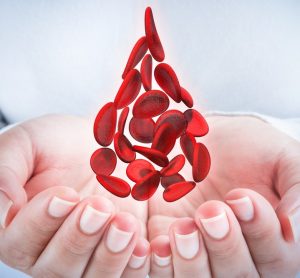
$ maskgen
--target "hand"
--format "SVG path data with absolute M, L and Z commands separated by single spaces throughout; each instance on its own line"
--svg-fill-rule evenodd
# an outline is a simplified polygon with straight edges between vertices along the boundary
M 208 136 L 204 138 L 212 159 L 212 165 L 209 177 L 185 197 L 174 203 L 167 204 L 161 197 L 161 192 L 155 195 L 149 202 L 149 237 L 153 250 L 162 256 L 173 255 L 173 264 L 163 268 L 152 262 L 152 276 L 156 277 L 163 271 L 171 277 L 173 270 L 178 277 L 186 275 L 197 277 L 196 273 L 208 273 L 207 276 L 238 277 L 245 274 L 252 276 L 279 277 L 292 277 L 299 269 L 300 245 L 289 241 L 299 239 L 300 189 L 300 144 L 263 121 L 249 117 L 209 117 L 210 132 Z M 194 259 L 188 260 L 182 258 L 177 251 L 174 236 L 174 232 L 186 234 L 199 230 L 200 251 Z M 204 229 L 207 218 L 214 220 L 220 220 L 218 227 L 216 221 L 211 235 Z M 228 202 L 229 206 L 219 201 L 241 199 L 241 201 Z M 288 218 L 295 220 L 292 227 Z M 182 217 L 190 218 L 177 220 Z

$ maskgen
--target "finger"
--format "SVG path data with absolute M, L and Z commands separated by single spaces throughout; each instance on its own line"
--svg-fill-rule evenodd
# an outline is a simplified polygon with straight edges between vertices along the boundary
M 208 201 L 200 206 L 195 213 L 195 221 L 199 228 L 202 234 L 208 254 L 213 278 L 214 277 L 259 277 L 253 262 L 246 243 L 243 237 L 240 226 L 235 216 L 230 208 L 225 203 L 218 201 Z
M 7 264 L 23 271 L 30 272 L 31 268 L 49 241 L 59 228 L 66 217 L 74 207 L 79 200 L 79 196 L 73 189 L 66 187 L 53 187 L 45 191 L 44 191 L 37 195 L 28 203 L 22 208 L 10 224 L 1 234 L 0 246 L 1 254 L 1 259 Z
M 151 259 L 151 267 L 150 276 L 151 278 L 160 277 L 174 277 L 173 274 L 173 270 L 172 259 L 170 243 L 169 236 L 165 235 L 161 235 L 156 237 L 150 242 L 152 252 Z
M 111 201 L 101 196 L 92 196 L 80 202 L 53 237 L 35 264 L 33 275 L 35 277 L 81 277 L 92 254 L 103 234 L 107 225 L 112 217 L 115 209 Z M 69 266 L 72 262 L 72 267 Z
M 239 220 L 246 241 L 254 262 L 261 275 L 265 277 L 273 276 L 275 273 L 280 277 L 288 277 L 295 273 L 300 264 L 300 259 L 299 245 L 288 244 L 283 238 L 279 221 L 273 208 L 269 202 L 262 196 L 256 192 L 248 189 L 236 189 L 229 192 L 225 198 Z
M 170 244 L 172 252 L 173 264 L 174 272 L 178 278 L 183 277 L 199 277 L 199 273 L 201 273 L 201 277 L 211 277 L 210 268 L 209 264 L 208 257 L 204 244 L 201 233 L 199 233 L 198 228 L 195 223 L 193 219 L 189 218 L 183 218 L 177 220 L 171 225 L 169 234 L 170 240 Z
M 108 278 L 113 277 L 120 277 L 125 269 L 128 263 L 140 235 L 140 224 L 136 218 L 131 214 L 123 212 L 118 212 L 114 218 L 105 233 L 103 238 L 95 250 L 95 251 L 86 270 L 84 277 L 104 277 Z

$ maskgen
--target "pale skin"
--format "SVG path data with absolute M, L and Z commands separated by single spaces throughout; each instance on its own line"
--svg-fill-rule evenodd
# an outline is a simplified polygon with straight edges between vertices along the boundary
M 92 136 L 92 121 L 77 117 L 53 115 L 26 122 L 0 135 L 0 187 L 14 204 L 10 210 L 6 222 L 6 228 L 0 230 L 0 259 L 9 265 L 37 277 L 145 277 L 149 272 L 152 277 L 201 277 L 264 277 L 294 277 L 299 270 L 300 260 L 300 244 L 294 241 L 294 235 L 288 221 L 288 217 L 300 204 L 300 144 L 286 135 L 258 119 L 247 117 L 209 117 L 210 133 L 203 140 L 210 151 L 212 159 L 212 167 L 208 178 L 184 198 L 174 203 L 166 203 L 159 192 L 148 202 L 138 202 L 130 198 L 122 199 L 115 197 L 99 186 L 89 165 L 90 155 L 97 147 Z M 102 228 L 91 234 L 87 234 L 81 230 L 79 223 L 83 212 L 87 204 L 99 211 L 110 213 L 110 217 Z M 173 233 L 185 234 L 198 231 L 200 249 L 193 258 L 185 259 L 178 252 Z M 225 212 L 229 225 L 229 230 L 224 237 L 216 240 L 207 233 L 200 219 L 208 219 L 219 215 Z M 112 225 L 132 234 L 129 244 L 121 251 L 113 254 L 108 247 L 107 234 Z M 235 207 L 230 201 L 239 199 L 247 196 L 253 206 L 254 214 L 251 220 L 243 221 Z M 63 217 L 54 217 L 49 214 L 49 205 L 54 196 L 73 204 Z M 131 267 L 128 263 L 133 253 L 136 256 L 146 256 L 146 261 L 137 269 Z M 170 263 L 162 267 L 154 261 L 151 252 L 163 257 L 173 256 Z

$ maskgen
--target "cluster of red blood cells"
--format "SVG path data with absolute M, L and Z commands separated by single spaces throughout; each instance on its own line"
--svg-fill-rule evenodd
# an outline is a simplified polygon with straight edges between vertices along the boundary
M 113 102 L 109 102 L 103 106 L 96 117 L 94 125 L 94 136 L 96 140 L 102 147 L 93 153 L 90 162 L 100 184 L 114 195 L 125 198 L 131 194 L 133 198 L 140 201 L 149 199 L 156 191 L 160 184 L 164 187 L 163 198 L 169 202 L 175 201 L 188 193 L 196 186 L 196 182 L 200 182 L 207 176 L 210 166 L 210 158 L 208 150 L 202 143 L 196 142 L 195 137 L 200 137 L 206 135 L 209 129 L 206 120 L 197 110 L 193 109 L 193 99 L 187 90 L 181 87 L 177 77 L 171 66 L 166 63 L 161 63 L 165 57 L 164 51 L 156 29 L 151 8 L 147 7 L 145 13 L 145 35 L 138 40 L 132 50 L 122 75 L 123 81 Z M 116 168 L 117 158 L 128 164 L 126 171 L 127 177 L 135 183 L 132 188 L 125 180 L 111 175 Z M 124 134 L 125 125 L 130 111 L 129 105 L 134 102 L 132 112 L 132 117 L 129 122 L 129 133 L 138 142 L 152 145 L 132 145 L 129 139 Z M 187 181 L 179 173 L 185 164 L 186 158 L 192 167 L 193 181 Z M 177 110 L 168 110 L 170 103 L 170 99 L 177 103 L 182 102 L 189 108 L 184 112 Z M 169 160 L 168 155 L 174 146 L 178 138 L 183 152 Z M 161 90 L 152 90 L 152 61 L 153 57 L 158 63 L 154 70 L 154 77 Z M 136 153 L 142 155 L 145 159 L 136 159 Z M 140 71 L 135 68 L 141 60 Z M 145 92 L 138 96 L 143 85 Z M 107 147 L 113 142 L 114 150 Z M 156 170 L 152 163 L 162 168 Z M 117 110 L 122 110 L 118 119 Z M 157 120 L 152 119 L 159 116 Z M 149 49 L 150 54 L 146 54 Z

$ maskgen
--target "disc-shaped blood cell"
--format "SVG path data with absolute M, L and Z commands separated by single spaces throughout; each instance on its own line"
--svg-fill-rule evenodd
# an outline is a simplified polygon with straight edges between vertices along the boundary
M 129 178 L 133 181 L 136 182 L 141 179 L 145 176 L 151 172 L 155 171 L 155 169 L 151 163 L 146 160 L 142 159 L 137 159 L 128 164 L 128 165 L 126 169 L 126 173 L 128 177 Z
M 187 90 L 182 87 L 181 88 L 181 99 L 184 104 L 188 107 L 190 108 L 193 107 L 193 99 L 192 97 Z
M 181 88 L 177 77 L 173 69 L 169 65 L 165 63 L 162 63 L 157 65 L 154 71 L 154 75 L 157 83 L 175 102 L 179 103 L 181 100 Z
M 117 116 L 117 112 L 114 103 L 110 102 L 103 106 L 96 117 L 94 124 L 94 128 L 93 128 L 95 140 L 101 145 L 103 146 L 107 146 L 111 144 L 115 132 L 116 126 Z
M 164 167 L 169 163 L 169 161 L 166 155 L 163 153 L 159 151 L 154 149 L 141 146 L 133 146 L 133 150 L 139 153 L 147 158 L 159 166 Z
M 138 70 L 132 68 L 126 76 L 121 85 L 115 98 L 114 102 L 117 109 L 121 109 L 129 105 L 135 100 L 137 96 L 140 91 L 141 85 L 141 76 Z
M 167 155 L 168 155 L 173 148 L 175 144 L 177 137 L 176 131 L 174 130 L 173 126 L 169 123 L 163 123 L 165 124 L 160 125 L 158 129 L 156 130 L 151 147 L 153 149 L 159 150 L 161 152 Z
M 186 180 L 178 173 L 176 174 L 175 174 L 171 176 L 162 177 L 161 180 L 161 185 L 165 188 L 166 188 L 171 185 L 175 183 L 182 182 Z
M 125 181 L 117 177 L 112 176 L 98 175 L 97 178 L 98 182 L 107 190 L 116 196 L 124 198 L 130 195 L 131 189 L 128 183 Z
M 162 169 L 161 170 L 160 172 L 162 176 L 171 176 L 179 172 L 183 167 L 185 163 L 185 159 L 184 155 L 180 154 L 179 154 L 172 159 L 167 166 Z
M 151 90 L 152 84 L 152 56 L 149 54 L 147 54 L 143 59 L 142 61 L 140 70 L 141 74 L 142 83 L 145 90 L 147 91 Z
M 153 139 L 154 130 L 155 122 L 151 119 L 153 118 L 144 118 L 146 119 L 141 118 L 137 118 L 133 117 L 130 121 L 129 126 L 129 130 L 132 137 L 136 140 L 142 143 L 151 143 Z
M 193 161 L 194 147 L 196 143 L 196 141 L 193 135 L 187 132 L 180 137 L 180 142 L 181 148 L 185 156 L 191 165 L 193 164 Z
M 161 91 L 157 90 L 152 90 L 142 94 L 136 101 L 133 107 L 133 116 L 137 118 L 151 118 L 159 115 L 165 111 L 166 111 L 169 106 L 169 99 L 165 93 Z
M 156 191 L 159 185 L 160 181 L 160 174 L 157 170 L 148 174 L 140 180 L 134 185 L 132 189 L 131 194 L 133 198 L 139 201 L 143 201 L 149 199 Z
M 201 143 L 196 143 L 195 145 L 193 159 L 193 163 L 192 170 L 193 178 L 195 182 L 199 182 L 206 178 L 210 169 L 211 161 L 209 153 L 205 145 Z
M 160 62 L 164 60 L 165 56 L 163 48 L 158 34 L 156 28 L 151 8 L 147 6 L 145 13 L 145 31 L 149 49 L 154 59 Z
M 115 135 L 114 140 L 114 147 L 116 152 L 118 156 L 122 161 L 127 163 L 132 161 L 135 159 L 136 155 L 136 154 L 132 149 L 132 145 L 125 135 L 119 132 L 118 131 Z
M 156 132 L 159 127 L 163 124 L 165 123 L 169 123 L 172 125 L 176 132 L 177 136 L 178 137 L 185 132 L 187 126 L 187 122 L 182 112 L 178 110 L 169 110 L 165 112 L 157 119 L 155 126 L 155 128 L 154 132 Z
M 112 174 L 115 169 L 117 162 L 117 158 L 115 153 L 112 149 L 108 148 L 100 148 L 93 153 L 90 160 L 90 164 L 93 171 L 98 175 L 104 175 L 108 176 Z
M 129 107 L 125 107 L 122 111 L 119 117 L 118 124 L 118 131 L 123 134 L 124 132 L 124 130 L 125 126 L 129 111 Z
M 163 193 L 163 197 L 165 201 L 170 202 L 176 201 L 177 200 L 181 198 L 187 194 L 192 190 L 193 190 L 196 185 L 195 182 L 178 182 L 167 187 Z
M 200 137 L 205 135 L 208 133 L 209 129 L 208 125 L 205 119 L 197 110 L 193 109 L 189 109 L 184 112 L 184 115 L 188 123 L 187 130 L 187 132 L 191 133 L 193 136 Z
M 128 59 L 126 66 L 122 75 L 123 80 L 124 79 L 129 71 L 132 69 L 139 63 L 146 53 L 148 49 L 146 37 L 144 36 L 137 41 L 132 50 Z

